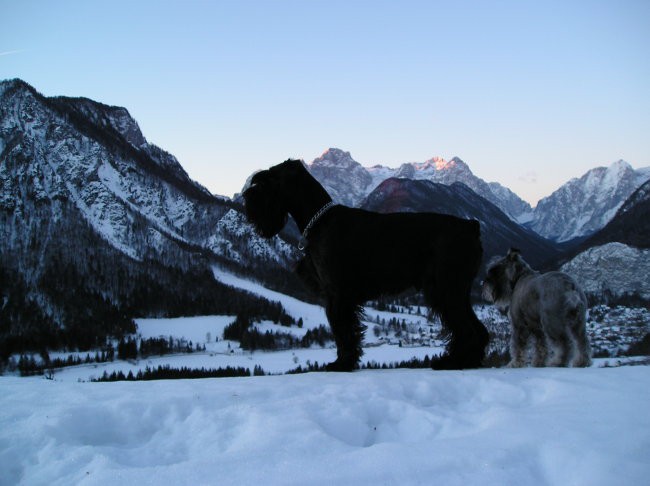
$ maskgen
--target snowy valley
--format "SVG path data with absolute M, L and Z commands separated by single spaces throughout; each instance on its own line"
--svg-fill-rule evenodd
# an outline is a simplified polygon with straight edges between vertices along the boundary
M 486 261 L 516 245 L 537 269 L 562 268 L 583 284 L 591 304 L 587 328 L 595 359 L 590 369 L 506 369 L 509 329 L 505 316 L 476 298 L 475 310 L 492 335 L 484 370 L 431 371 L 427 361 L 443 350 L 445 336 L 414 293 L 366 303 L 363 369 L 350 373 L 316 373 L 336 356 L 324 310 L 290 270 L 301 254 L 295 249 L 299 233 L 291 222 L 272 240 L 261 239 L 245 219 L 241 201 L 214 195 L 190 178 L 173 156 L 148 142 L 127 110 L 80 98 L 46 98 L 22 80 L 0 81 L 0 418 L 0 485 L 165 484 L 373 485 L 432 484 L 576 485 L 644 484 L 650 476 L 650 418 L 645 410 L 650 399 L 650 270 L 650 169 L 635 170 L 623 160 L 571 180 L 533 208 L 504 186 L 477 178 L 463 160 L 435 158 L 394 168 L 361 165 L 343 150 L 331 149 L 306 166 L 338 202 L 376 211 L 438 211 L 480 221 Z
M 44 97 L 22 80 L 2 81 L 0 88 L 0 224 L 4 237 L 0 242 L 3 307 L 0 314 L 4 326 L 0 338 L 0 356 L 5 360 L 15 351 L 100 348 L 111 338 L 135 332 L 135 318 L 252 313 L 256 320 L 266 320 L 277 311 L 272 303 L 214 280 L 210 267 L 217 265 L 282 293 L 314 303 L 290 269 L 300 256 L 295 244 L 299 235 L 291 222 L 279 236 L 267 241 L 258 236 L 244 218 L 241 201 L 215 196 L 189 178 L 176 158 L 148 142 L 125 108 L 108 106 L 84 98 Z M 592 171 L 562 187 L 533 213 L 545 207 L 555 216 L 572 207 L 575 212 L 565 214 L 559 224 L 567 228 L 588 215 L 602 215 L 574 235 L 586 229 L 593 232 L 582 246 L 554 241 L 536 233 L 531 208 L 504 187 L 478 179 L 462 160 L 435 158 L 394 168 L 375 166 L 365 168 L 342 150 L 330 149 L 307 166 L 336 200 L 376 211 L 434 211 L 480 220 L 485 260 L 517 246 L 536 269 L 556 268 L 563 263 L 585 278 L 584 287 L 593 290 L 593 299 L 614 303 L 648 295 L 647 272 L 638 264 L 649 241 L 645 224 L 648 211 L 647 170 L 634 170 L 624 161 Z M 597 260 L 614 259 L 606 273 L 590 272 L 597 245 Z M 612 267 L 620 269 L 615 286 L 609 285 Z M 626 246 L 614 251 L 611 242 Z
M 80 484 L 106 485 L 116 483 L 271 485 L 328 484 L 386 485 L 445 484 L 581 485 L 642 484 L 650 473 L 650 419 L 647 413 L 649 369 L 647 358 L 596 358 L 591 368 L 495 368 L 461 371 L 433 371 L 429 369 L 375 369 L 344 373 L 283 374 L 290 370 L 332 360 L 336 352 L 330 344 L 270 352 L 242 350 L 237 343 L 219 338 L 235 316 L 205 316 L 189 318 L 137 320 L 139 340 L 171 337 L 194 348 L 193 352 L 77 365 L 30 377 L 0 377 L 3 393 L 0 397 L 0 445 L 1 485 Z M 366 309 L 369 324 L 363 361 L 389 364 L 439 353 L 438 327 L 419 314 L 417 308 L 396 307 L 388 310 Z M 649 329 L 650 313 L 602 307 L 593 310 L 588 329 L 595 349 L 619 353 L 623 334 L 629 343 Z M 302 316 L 302 327 L 260 322 L 254 326 L 262 332 L 289 332 L 299 338 L 325 321 L 322 309 L 265 288 L 216 268 L 216 278 L 273 300 L 278 299 L 291 316 Z M 216 378 L 95 383 L 91 380 L 118 373 L 125 377 L 161 367 L 175 369 L 245 369 L 245 376 Z M 493 346 L 504 346 L 508 335 L 504 319 L 492 307 L 477 310 L 492 332 Z M 404 325 L 399 335 L 387 325 L 388 337 L 372 331 L 374 325 L 394 319 Z

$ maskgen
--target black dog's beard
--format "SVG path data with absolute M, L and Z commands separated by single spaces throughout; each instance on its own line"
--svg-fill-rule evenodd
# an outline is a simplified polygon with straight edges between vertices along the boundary
M 288 217 L 287 211 L 278 202 L 278 198 L 269 190 L 264 188 L 259 185 L 253 185 L 244 192 L 245 208 L 247 218 L 253 225 L 259 234 L 265 238 L 269 238 L 279 233 L 286 224 Z

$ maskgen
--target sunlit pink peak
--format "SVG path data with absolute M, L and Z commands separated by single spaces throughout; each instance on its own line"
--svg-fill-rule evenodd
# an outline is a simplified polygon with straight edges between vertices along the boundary
M 338 158 L 347 157 L 351 157 L 351 155 L 349 151 L 345 151 L 338 148 L 328 148 L 322 153 L 321 158 L 330 158 L 334 157 Z
M 448 161 L 441 157 L 435 157 L 424 162 L 420 162 L 412 163 L 413 167 L 417 170 L 421 170 L 434 169 L 438 171 L 443 170 L 454 167 L 456 164 L 454 159 Z

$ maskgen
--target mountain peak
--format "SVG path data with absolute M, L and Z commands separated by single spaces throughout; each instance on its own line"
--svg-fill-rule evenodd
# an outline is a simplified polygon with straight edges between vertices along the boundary
M 333 147 L 330 147 L 323 152 L 322 156 L 329 155 L 333 157 L 349 157 L 351 156 L 349 151 L 345 151 L 341 149 Z
M 560 241 L 567 241 L 574 238 L 588 235 L 603 227 L 609 222 L 626 199 L 649 178 L 644 171 L 636 171 L 625 160 L 619 160 L 606 167 L 599 167 L 589 170 L 579 178 L 572 179 L 547 197 L 540 200 L 536 208 L 531 228 L 543 236 Z
M 11 88 L 22 88 L 30 90 L 34 90 L 34 88 L 23 80 L 19 78 L 0 80 L 0 88 L 4 89 Z
M 442 157 L 436 156 L 423 162 L 413 162 L 402 165 L 399 169 L 401 173 L 411 174 L 411 178 L 416 173 L 433 175 L 436 173 L 440 173 L 436 177 L 440 177 L 444 171 L 458 171 L 470 174 L 472 173 L 467 164 L 457 157 L 447 160 Z
M 337 148 L 330 148 L 308 165 L 309 171 L 326 189 L 335 202 L 347 205 L 354 206 L 372 189 L 373 178 L 368 171 L 352 158 L 350 153 Z
M 474 175 L 468 165 L 457 157 L 447 160 L 441 157 L 433 157 L 423 162 L 404 163 L 398 168 L 392 168 L 381 165 L 376 165 L 366 168 L 354 160 L 350 153 L 337 148 L 330 148 L 308 166 L 310 171 L 325 187 L 335 201 L 352 206 L 357 206 L 374 189 L 388 178 L 427 180 L 448 185 L 458 182 L 462 182 L 480 195 L 496 204 L 514 219 L 521 219 L 523 214 L 527 217 L 532 210 L 530 206 L 513 193 L 502 188 L 493 189 L 484 181 Z
M 337 148 L 329 148 L 319 157 L 312 162 L 311 166 L 330 167 L 335 167 L 346 168 L 359 166 L 360 168 L 361 165 L 353 159 L 350 153 Z
M 632 168 L 630 164 L 626 161 L 622 159 L 619 159 L 611 164 L 608 169 L 628 168 Z
M 420 171 L 431 169 L 438 171 L 438 170 L 442 170 L 454 165 L 450 162 L 441 157 L 434 157 L 423 162 L 415 162 L 408 165 L 412 165 L 415 170 Z

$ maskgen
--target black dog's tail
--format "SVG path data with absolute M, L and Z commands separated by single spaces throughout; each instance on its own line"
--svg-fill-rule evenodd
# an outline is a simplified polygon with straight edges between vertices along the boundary
M 471 261 L 475 275 L 477 274 L 481 265 L 483 257 L 483 249 L 481 237 L 481 228 L 479 220 L 469 220 L 469 235 L 470 235 L 468 243 L 469 250 L 468 258 L 471 258 Z

